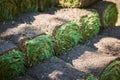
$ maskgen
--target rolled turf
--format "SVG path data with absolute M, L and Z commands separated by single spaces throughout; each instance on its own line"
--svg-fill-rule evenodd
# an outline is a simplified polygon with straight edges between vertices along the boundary
M 55 52 L 54 54 L 54 47 L 53 38 L 51 36 L 47 35 L 41 35 L 39 36 L 38 36 L 34 38 L 29 40 L 25 40 L 21 45 L 22 50 L 26 53 L 26 65 L 29 67 L 31 67 L 37 64 L 38 64 L 38 63 L 50 58 L 50 57 L 54 56 Z
M 83 17 L 80 21 L 81 25 L 80 26 L 81 35 L 82 33 L 81 43 L 84 43 L 88 41 L 94 37 L 99 33 L 101 25 L 99 17 L 99 14 L 96 12 L 94 12 L 88 15 Z
M 6 52 L 2 55 L 0 57 L 0 80 L 13 80 L 19 76 L 23 75 L 25 73 L 24 58 L 24 54 L 18 50 L 14 49 L 10 50 Z
M 57 55 L 61 55 L 59 54 L 65 53 L 63 52 L 67 50 L 70 49 L 76 45 L 77 45 L 80 40 L 81 36 L 80 29 L 79 25 L 80 26 L 79 22 L 80 23 L 79 21 L 72 21 L 70 22 L 69 22 L 61 26 L 57 29 L 55 34 L 56 46 L 56 51 Z
M 38 0 L 23 0 L 25 1 L 18 0 L 14 0 L 14 2 L 15 2 L 20 13 L 31 12 L 37 12 L 38 10 Z
M 39 11 L 44 11 L 51 7 L 51 0 L 38 0 L 38 3 Z
M 103 71 L 101 74 L 101 75 L 99 79 L 100 80 L 119 80 L 120 78 L 120 59 L 117 59 L 113 61 L 109 64 L 107 66 Z
M 14 19 L 18 12 L 16 4 L 15 5 L 14 0 L 0 0 L 0 21 L 9 20 L 10 20 Z
M 97 10 L 98 14 L 99 13 L 102 25 L 104 28 L 110 26 L 114 26 L 117 21 L 118 17 L 118 11 L 115 3 L 105 1 L 101 1 L 91 7 L 93 9 Z
M 99 0 L 59 0 L 60 5 L 63 7 L 87 7 L 98 1 L 101 1 Z

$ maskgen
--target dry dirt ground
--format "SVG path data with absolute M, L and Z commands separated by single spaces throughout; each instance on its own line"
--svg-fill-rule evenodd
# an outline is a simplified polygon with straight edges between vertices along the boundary
M 19 80 L 75 80 L 86 77 L 90 72 L 91 75 L 91 73 L 98 77 L 104 68 L 110 61 L 115 59 L 119 57 L 120 55 L 120 14 L 119 15 L 118 22 L 117 22 L 116 26 L 111 27 L 104 30 L 99 33 L 95 38 L 91 40 L 87 43 L 83 45 L 76 45 L 73 49 L 66 52 L 65 55 L 58 57 L 54 57 L 47 61 L 41 64 L 39 64 L 33 68 L 28 70 L 25 76 L 19 78 Z M 44 32 L 40 29 L 35 27 L 36 24 L 36 26 L 41 23 L 39 23 L 40 17 L 38 16 L 43 15 L 54 15 L 56 11 L 56 9 L 52 9 L 54 10 L 47 11 L 43 13 L 31 13 L 25 14 L 18 16 L 16 20 L 9 22 L 0 22 L 0 54 L 5 51 L 10 49 L 13 48 L 17 47 L 19 40 L 25 37 L 34 36 L 36 36 L 41 34 Z M 118 0 L 112 0 L 110 1 L 116 2 L 117 5 L 120 12 L 120 1 Z M 61 20 L 59 21 L 66 22 L 66 21 L 62 19 L 58 19 Z M 60 15 L 63 13 L 61 12 L 59 15 Z M 35 25 L 31 25 L 34 23 Z

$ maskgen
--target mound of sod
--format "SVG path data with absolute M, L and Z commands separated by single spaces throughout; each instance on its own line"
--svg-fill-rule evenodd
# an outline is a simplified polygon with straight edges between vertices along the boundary
M 42 61 L 43 61 L 53 56 L 54 56 L 54 47 L 53 38 L 51 36 L 47 35 L 42 35 L 40 36 L 39 36 L 33 39 L 25 41 L 26 42 L 23 42 L 22 46 L 22 50 L 26 52 L 27 66 L 31 67 Z
M 108 65 L 104 70 L 101 75 L 99 80 L 119 80 L 120 78 L 120 60 L 118 59 L 116 60 L 115 60 Z
M 13 49 L 14 50 L 11 50 L 0 56 L 0 80 L 13 80 L 19 76 L 24 74 L 25 72 L 24 61 L 24 57 L 23 53 L 17 50 Z
M 74 20 L 72 21 L 67 23 L 59 27 L 56 31 L 55 37 L 56 41 L 56 47 L 57 55 L 59 55 L 63 53 L 67 50 L 72 48 L 73 46 L 77 45 L 80 40 L 81 36 L 79 25 L 80 25 L 79 22 L 80 21 L 76 21 Z
M 105 1 L 101 1 L 91 7 L 94 9 L 96 9 L 100 16 L 102 25 L 103 27 L 114 26 L 117 21 L 118 17 L 118 11 L 115 3 Z
M 85 80 L 98 80 L 94 75 L 90 74 Z
M 38 0 L 25 0 L 23 1 L 19 0 L 15 0 L 15 2 L 17 6 L 20 13 L 30 12 L 34 12 L 38 11 Z
M 9 20 L 10 20 L 14 19 L 18 12 L 17 7 L 13 0 L 0 0 L 0 21 Z
M 100 29 L 101 25 L 98 13 L 94 12 L 88 15 L 83 17 L 80 21 L 80 29 L 82 36 L 81 41 L 79 42 L 83 43 L 89 40 L 90 39 L 91 39 L 98 34 Z
M 38 3 L 39 11 L 44 11 L 51 7 L 51 0 L 39 0 Z
M 101 1 L 99 0 L 59 0 L 60 5 L 63 7 L 87 7 L 94 3 L 98 1 Z

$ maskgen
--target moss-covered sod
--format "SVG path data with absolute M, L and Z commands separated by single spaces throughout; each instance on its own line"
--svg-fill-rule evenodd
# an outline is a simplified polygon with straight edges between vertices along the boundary
M 14 19 L 18 12 L 17 7 L 13 0 L 0 0 L 0 21 L 6 20 L 10 20 Z
M 80 0 L 59 0 L 60 3 L 62 7 L 78 7 L 80 2 Z
M 51 7 L 51 0 L 39 0 L 38 3 L 39 7 L 39 11 L 44 11 Z
M 87 7 L 96 2 L 100 0 L 59 0 L 60 5 L 63 7 Z
M 72 21 L 67 23 L 59 27 L 56 31 L 55 37 L 56 41 L 56 47 L 57 49 L 56 50 L 58 55 L 62 54 L 63 53 L 67 50 L 71 49 L 73 46 L 77 45 L 80 40 L 81 36 L 79 25 L 80 25 L 79 22 L 80 21 L 76 21 L 74 20 Z
M 105 11 L 104 12 L 103 17 L 104 23 L 103 21 L 104 25 L 105 26 L 114 26 L 117 21 L 118 17 L 118 13 L 117 9 L 116 4 L 112 4 L 108 6 L 107 7 Z
M 94 12 L 82 18 L 80 22 L 81 25 L 79 26 L 81 26 L 80 29 L 82 36 L 81 41 L 79 42 L 84 43 L 87 41 L 91 39 L 99 33 L 101 25 L 100 20 L 98 13 Z
M 115 60 L 108 65 L 102 73 L 99 80 L 119 80 L 120 78 L 120 60 L 118 59 L 116 60 Z
M 94 75 L 90 74 L 85 80 L 98 80 Z
M 36 37 L 33 39 L 25 41 L 22 45 L 24 47 L 21 47 L 25 50 L 22 50 L 26 52 L 27 66 L 31 67 L 39 63 L 40 62 L 41 62 L 53 56 L 54 56 L 54 47 L 53 38 L 51 36 L 47 35 L 43 35 Z
M 15 19 L 16 15 L 20 14 L 21 13 L 30 12 L 34 12 L 38 11 L 38 0 L 23 0 L 25 1 L 17 0 L 0 0 L 0 21 L 8 20 L 12 20 Z
M 99 2 L 91 7 L 91 8 L 96 9 L 100 16 L 101 22 L 103 27 L 106 28 L 104 27 L 114 26 L 116 24 L 118 17 L 118 11 L 115 3 L 105 1 L 101 1 Z
M 24 61 L 24 57 L 23 53 L 17 50 L 13 49 L 14 50 L 9 51 L 4 54 L 0 56 L 0 80 L 13 80 L 19 76 L 24 74 L 25 72 Z
M 38 0 L 25 0 L 23 1 L 19 0 L 15 0 L 16 6 L 17 4 L 17 8 L 19 11 L 19 13 L 31 12 L 35 12 L 38 11 Z

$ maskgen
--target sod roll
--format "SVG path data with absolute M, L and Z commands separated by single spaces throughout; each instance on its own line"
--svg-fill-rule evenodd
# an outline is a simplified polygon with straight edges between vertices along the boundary
M 0 0 L 0 21 L 9 20 L 10 20 L 14 19 L 18 12 L 17 7 L 13 0 Z
M 101 23 L 104 28 L 110 26 L 114 26 L 117 21 L 118 17 L 118 11 L 115 3 L 105 1 L 101 1 L 99 2 L 91 7 L 91 8 L 96 9 L 100 16 L 101 22 Z
M 31 67 L 37 64 L 38 64 L 38 63 L 50 58 L 50 57 L 54 56 L 54 47 L 53 38 L 51 36 L 47 35 L 41 35 L 39 36 L 38 36 L 32 39 L 27 39 L 22 42 L 21 47 L 22 50 L 24 50 L 22 51 L 26 53 L 26 65 L 29 67 Z
M 39 11 L 44 11 L 51 7 L 51 0 L 38 0 L 38 3 Z
M 55 41 L 56 45 L 56 51 L 57 55 L 59 55 L 63 53 L 67 50 L 70 49 L 76 45 L 77 45 L 80 40 L 81 36 L 80 29 L 79 25 L 80 26 L 79 22 L 80 23 L 79 21 L 72 21 L 70 22 L 69 22 L 61 26 L 56 30 L 55 37 L 56 43 Z
M 109 64 L 107 66 L 103 71 L 101 74 L 101 75 L 99 79 L 100 80 L 119 80 L 120 78 L 120 59 L 117 59 L 113 61 Z
M 0 56 L 0 80 L 13 80 L 19 76 L 22 76 L 25 72 L 24 60 L 24 56 L 23 53 L 18 50 L 14 49 L 12 49 L 8 51 L 3 53 L 4 54 Z
M 87 7 L 98 1 L 101 1 L 99 0 L 59 0 L 60 5 L 63 7 Z
M 88 41 L 94 37 L 99 33 L 101 25 L 98 13 L 96 12 L 94 12 L 89 15 L 83 17 L 80 21 L 80 29 L 82 36 L 81 41 L 79 42 L 84 43 Z
M 37 12 L 38 10 L 38 0 L 25 0 L 23 1 L 19 0 L 15 0 L 15 2 L 17 6 L 20 13 L 31 12 Z

